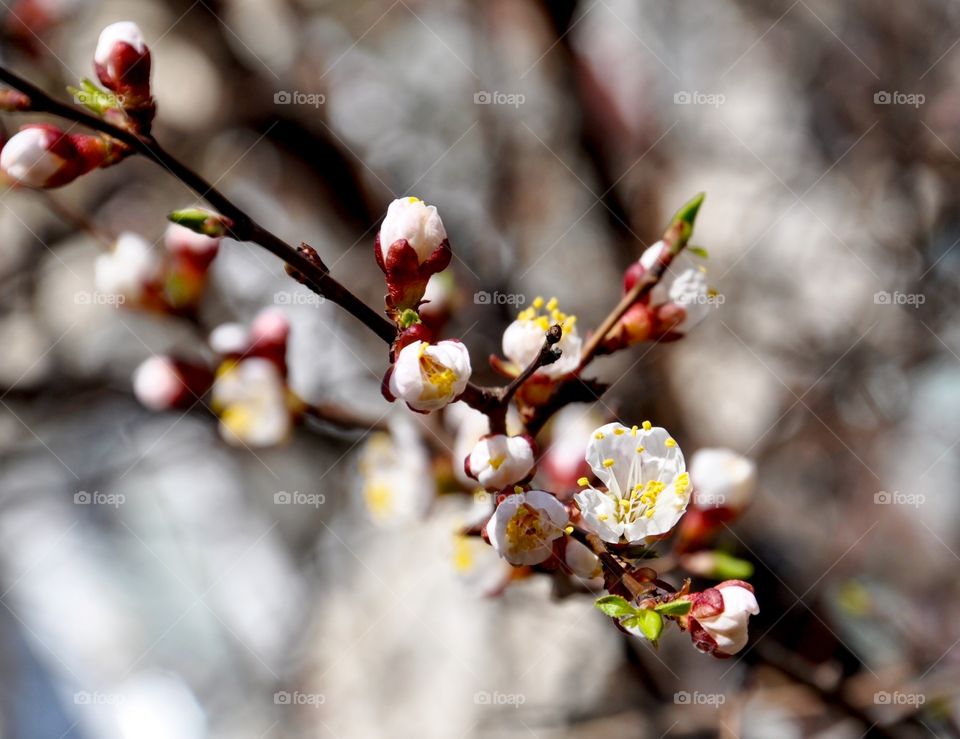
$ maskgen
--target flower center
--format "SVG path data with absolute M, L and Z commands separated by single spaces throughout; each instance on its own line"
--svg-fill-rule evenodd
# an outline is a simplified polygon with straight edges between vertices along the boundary
M 522 503 L 508 522 L 506 529 L 507 540 L 510 548 L 513 552 L 524 552 L 547 544 L 555 537 L 556 528 L 553 524 L 542 517 L 539 512 L 527 503 Z
M 559 310 L 557 298 L 553 297 L 546 304 L 543 298 L 539 296 L 534 299 L 531 307 L 518 312 L 518 320 L 526 322 L 533 322 L 539 329 L 546 331 L 554 324 L 561 324 L 562 332 L 565 336 L 572 331 L 576 322 L 576 316 L 566 314 Z M 542 308 L 546 310 L 541 313 Z
M 419 362 L 421 374 L 430 385 L 434 387 L 438 395 L 443 396 L 450 394 L 457 377 L 454 371 L 426 353 L 429 344 L 424 343 L 420 349 Z

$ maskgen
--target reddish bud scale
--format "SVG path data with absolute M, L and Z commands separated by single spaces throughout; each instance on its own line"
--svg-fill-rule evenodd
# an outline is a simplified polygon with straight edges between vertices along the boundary
M 425 293 L 427 284 L 431 276 L 445 269 L 449 264 L 452 257 L 449 240 L 445 239 L 421 264 L 416 252 L 406 239 L 401 239 L 391 244 L 384 259 L 379 232 L 374 245 L 376 262 L 386 276 L 387 294 L 385 300 L 388 310 L 398 312 L 407 309 L 417 309 Z
M 405 346 L 418 341 L 422 341 L 433 344 L 435 333 L 426 323 L 416 323 L 401 331 L 392 345 L 390 357 L 391 361 L 395 361 L 396 357 Z
M 106 65 L 95 62 L 94 67 L 99 80 L 108 89 L 122 97 L 124 108 L 137 108 L 149 104 L 151 100 L 150 82 L 151 60 L 149 49 L 145 48 L 142 53 L 129 44 L 121 41 L 114 44 Z

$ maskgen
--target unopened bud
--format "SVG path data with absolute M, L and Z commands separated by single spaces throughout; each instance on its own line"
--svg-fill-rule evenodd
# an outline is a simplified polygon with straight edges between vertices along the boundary
M 20 184 L 35 188 L 54 188 L 67 184 L 92 169 L 112 163 L 111 146 L 106 140 L 100 137 L 77 134 L 68 134 L 51 124 L 31 124 L 24 127 L 6 142 L 0 155 L 0 170 Z
M 149 50 L 144 41 L 142 33 L 135 23 L 128 21 L 122 21 L 107 26 L 100 34 L 94 57 L 94 64 L 98 78 L 103 85 L 121 97 L 124 108 L 138 108 L 150 103 L 151 98 L 150 85 L 151 60 Z

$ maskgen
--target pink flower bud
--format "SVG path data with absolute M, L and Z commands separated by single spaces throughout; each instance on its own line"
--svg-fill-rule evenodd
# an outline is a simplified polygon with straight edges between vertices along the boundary
M 217 254 L 221 239 L 207 236 L 175 223 L 171 223 L 167 227 L 164 238 L 164 242 L 168 251 L 193 263 L 202 268 L 206 268 Z
M 750 616 L 760 612 L 751 584 L 737 580 L 728 580 L 700 593 L 693 594 L 690 615 L 688 624 L 694 644 L 699 650 L 721 658 L 730 656 L 741 650 L 748 642 L 748 621 Z
M 182 362 L 166 356 L 153 356 L 142 363 L 135 371 L 133 377 L 133 387 L 135 396 L 147 408 L 158 411 L 189 407 L 208 391 L 212 383 L 212 374 L 207 368 Z
M 135 23 L 127 21 L 110 24 L 101 32 L 94 55 L 95 70 L 101 83 L 122 98 L 124 108 L 135 108 L 150 102 L 150 83 L 151 59 L 141 31 Z
M 54 188 L 67 184 L 83 174 L 108 162 L 109 147 L 103 138 L 78 134 L 68 134 L 51 124 L 31 124 L 24 127 L 6 142 L 0 155 L 0 169 L 8 176 L 22 185 L 35 188 Z

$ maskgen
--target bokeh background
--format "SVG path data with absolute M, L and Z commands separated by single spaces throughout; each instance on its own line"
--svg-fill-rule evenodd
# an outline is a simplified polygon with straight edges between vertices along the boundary
M 958 473 L 960 433 L 960 327 L 956 314 L 960 253 L 960 6 L 947 0 L 904 3 L 726 0 L 457 1 L 214 0 L 2 0 L 2 61 L 52 92 L 88 75 L 99 29 L 116 20 L 136 20 L 153 52 L 158 139 L 286 240 L 314 244 L 337 276 L 376 306 L 384 289 L 371 252 L 376 226 L 391 198 L 412 193 L 439 206 L 456 254 L 452 269 L 462 295 L 450 334 L 463 336 L 481 369 L 515 307 L 475 301 L 475 291 L 556 296 L 584 329 L 597 323 L 619 296 L 621 270 L 658 236 L 673 210 L 699 190 L 707 193 L 694 240 L 710 250 L 710 275 L 726 302 L 685 340 L 603 359 L 596 372 L 615 382 L 600 412 L 650 418 L 671 429 L 685 450 L 726 445 L 757 459 L 761 483 L 756 503 L 723 540 L 755 565 L 760 607 L 746 652 L 727 662 L 700 656 L 675 632 L 656 651 L 620 635 L 583 595 L 557 600 L 546 579 L 527 579 L 493 600 L 454 577 L 448 549 L 459 503 L 445 500 L 424 523 L 390 532 L 372 527 L 356 498 L 358 434 L 310 426 L 282 448 L 252 451 L 225 446 L 208 413 L 150 414 L 130 394 L 130 372 L 151 352 L 197 352 L 197 333 L 171 319 L 76 301 L 90 290 L 98 241 L 76 227 L 81 213 L 106 235 L 129 229 L 160 240 L 168 211 L 198 202 L 182 183 L 135 158 L 48 195 L 2 188 L 0 206 L 0 736 L 17 738 L 384 737 L 769 737 L 958 736 L 960 636 Z M 292 386 L 310 401 L 339 403 L 377 418 L 393 411 L 378 397 L 384 347 L 335 306 L 290 301 Z M 216 261 L 202 327 L 251 317 L 290 285 L 278 261 L 251 246 L 228 243 Z M 273 504 L 282 490 L 323 495 L 317 507 Z M 119 506 L 76 503 L 82 491 L 124 496 Z M 284 691 L 316 697 L 311 704 L 285 705 L 274 697 Z M 3 116 L 7 133 L 26 119 Z

